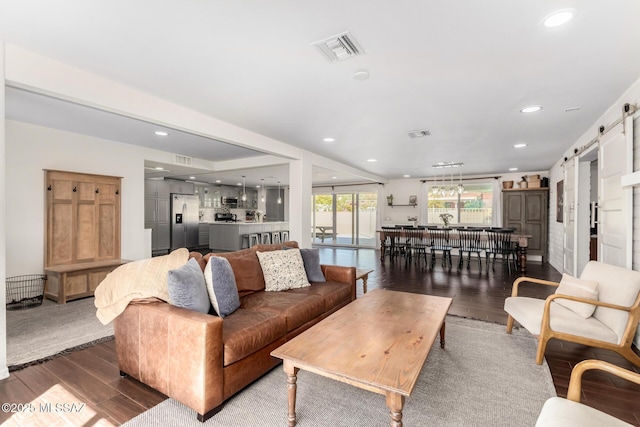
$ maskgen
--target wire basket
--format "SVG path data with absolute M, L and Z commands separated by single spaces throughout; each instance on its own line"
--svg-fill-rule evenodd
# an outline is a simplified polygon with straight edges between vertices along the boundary
M 19 310 L 38 306 L 43 303 L 44 289 L 47 277 L 41 274 L 33 274 L 29 275 L 23 275 L 6 278 L 6 310 Z

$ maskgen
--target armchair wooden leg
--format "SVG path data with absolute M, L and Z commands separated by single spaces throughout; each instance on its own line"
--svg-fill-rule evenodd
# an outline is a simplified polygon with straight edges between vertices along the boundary
M 543 361 L 547 343 L 549 339 L 550 338 L 543 337 L 542 334 L 539 338 L 539 339 L 536 357 L 536 363 L 537 365 L 541 365 Z
M 507 321 L 506 330 L 507 334 L 511 334 L 514 323 L 514 318 L 510 315 L 509 314 Z

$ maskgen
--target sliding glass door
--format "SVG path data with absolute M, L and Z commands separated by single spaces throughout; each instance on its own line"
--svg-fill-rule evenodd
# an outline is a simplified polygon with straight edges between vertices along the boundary
M 319 194 L 313 196 L 312 227 L 312 243 L 322 245 L 360 247 L 375 247 L 375 230 L 377 207 L 377 193 L 359 193 L 347 192 L 349 193 Z

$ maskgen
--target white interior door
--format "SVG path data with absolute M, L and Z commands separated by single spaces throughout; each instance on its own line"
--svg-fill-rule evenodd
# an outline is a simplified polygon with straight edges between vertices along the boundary
M 564 186 L 563 199 L 564 203 L 563 210 L 564 242 L 564 272 L 571 275 L 576 276 L 576 255 L 575 251 L 576 241 L 576 212 L 575 208 L 576 204 L 576 177 L 575 158 L 567 161 L 564 166 L 565 170 L 563 188 Z
M 632 203 L 632 190 L 628 188 L 623 189 L 621 182 L 621 177 L 632 172 L 632 134 L 631 123 L 629 119 L 627 129 L 627 134 L 623 133 L 623 123 L 619 124 L 610 130 L 600 138 L 600 145 L 598 162 L 599 168 L 598 178 L 599 176 L 598 247 L 598 259 L 603 262 L 628 268 L 632 267 L 631 263 Z

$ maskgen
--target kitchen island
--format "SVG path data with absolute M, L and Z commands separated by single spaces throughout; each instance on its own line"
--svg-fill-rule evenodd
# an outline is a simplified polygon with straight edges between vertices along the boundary
M 230 251 L 236 251 L 241 249 L 242 241 L 242 235 L 246 234 L 282 231 L 289 229 L 289 222 L 260 222 L 262 223 L 249 222 L 245 223 L 241 222 L 218 222 L 209 224 L 209 248 L 213 251 L 219 251 L 223 252 Z

